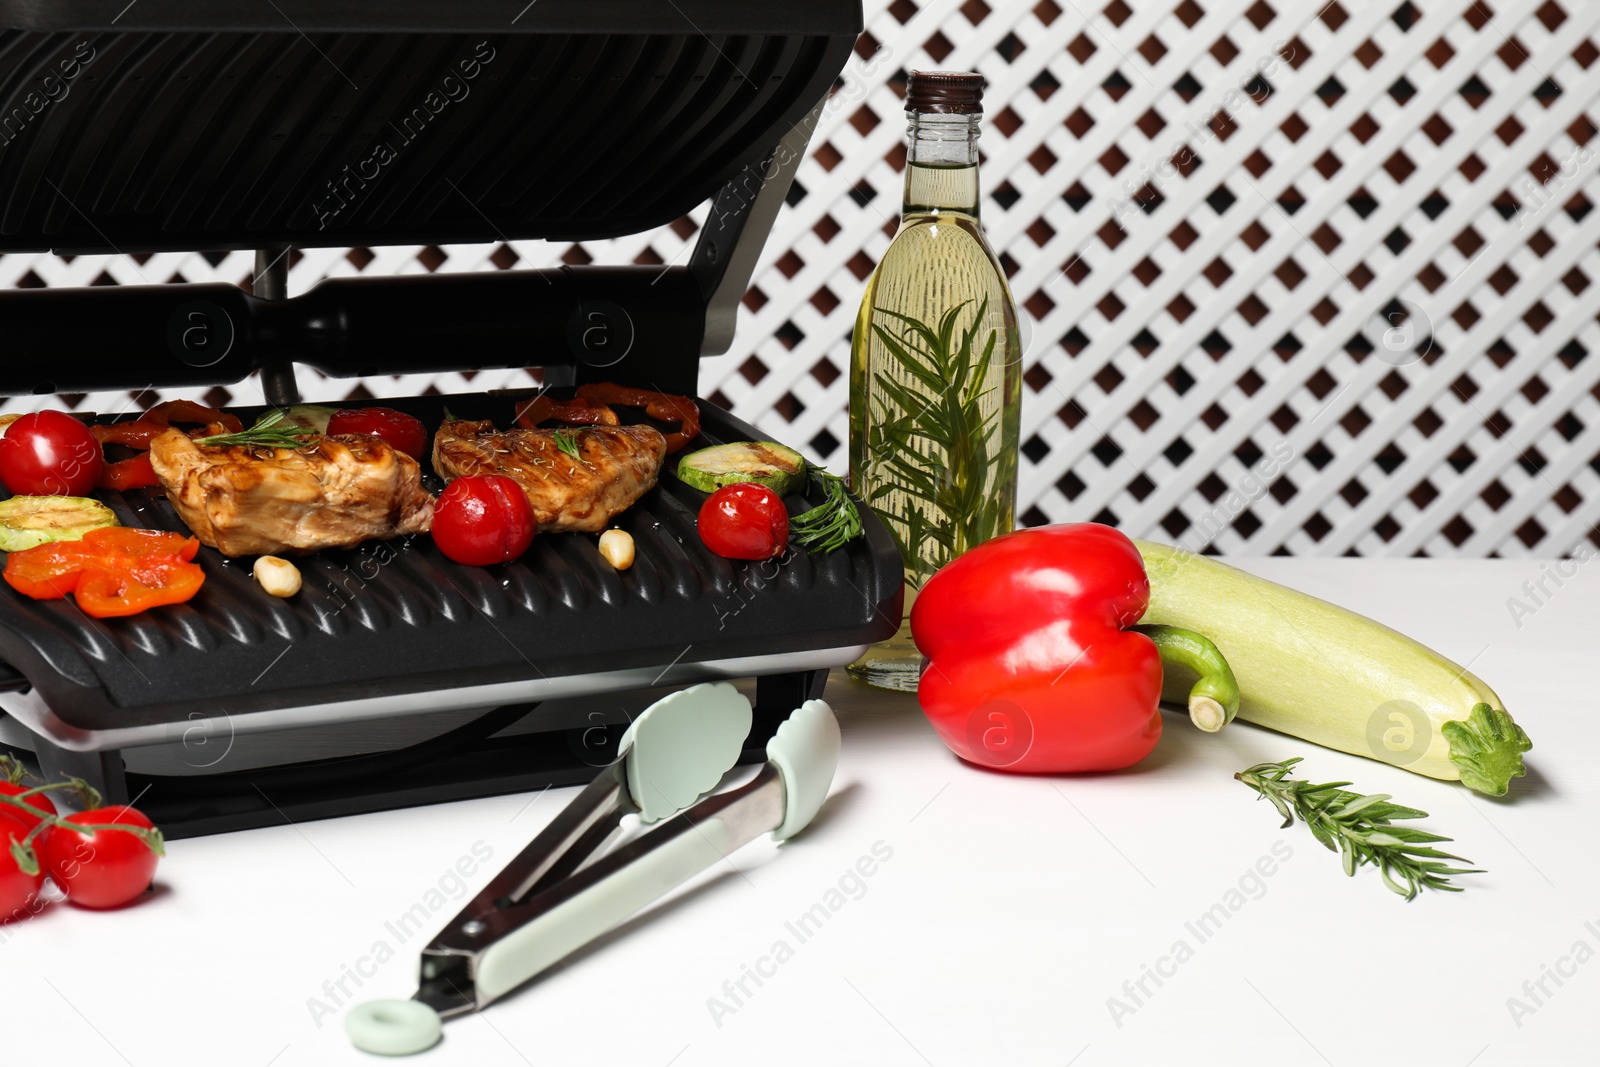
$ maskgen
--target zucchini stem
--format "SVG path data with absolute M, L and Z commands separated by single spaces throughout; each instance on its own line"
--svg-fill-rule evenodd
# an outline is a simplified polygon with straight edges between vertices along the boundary
M 1156 646 L 1164 665 L 1176 664 L 1194 671 L 1199 677 L 1189 692 L 1188 711 L 1195 726 L 1208 733 L 1216 733 L 1234 719 L 1239 709 L 1240 693 L 1237 681 L 1225 658 L 1215 644 L 1204 636 L 1194 631 L 1166 625 L 1139 625 L 1131 628 L 1147 636 Z
M 1440 730 L 1449 744 L 1449 761 L 1459 769 L 1461 781 L 1470 788 L 1490 796 L 1503 796 L 1508 791 L 1509 779 L 1525 775 L 1522 753 L 1532 748 L 1528 736 L 1506 711 L 1484 702 L 1474 706 L 1467 719 L 1445 722 Z

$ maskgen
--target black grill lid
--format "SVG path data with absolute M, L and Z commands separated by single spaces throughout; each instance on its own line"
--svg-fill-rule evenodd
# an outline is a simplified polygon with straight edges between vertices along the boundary
M 122 12 L 98 0 L 0 0 L 0 251 L 128 252 L 549 238 L 575 240 L 639 232 L 675 219 L 711 196 L 738 170 L 757 161 L 826 94 L 860 27 L 859 5 L 849 0 L 791 3 L 542 0 L 517 13 L 515 4 L 140 0 Z

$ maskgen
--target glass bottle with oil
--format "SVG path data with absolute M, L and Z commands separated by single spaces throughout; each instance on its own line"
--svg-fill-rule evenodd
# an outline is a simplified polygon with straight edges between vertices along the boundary
M 889 689 L 915 690 L 921 663 L 907 624 L 916 592 L 934 572 L 969 548 L 1014 528 L 1020 407 L 1021 347 L 1015 306 L 1007 281 L 979 223 L 978 145 L 983 77 L 974 73 L 912 72 L 908 82 L 909 141 L 901 225 L 868 284 L 853 333 L 850 392 L 851 486 L 875 510 L 895 536 L 905 561 L 906 613 L 898 635 L 875 646 L 849 669 L 857 678 Z

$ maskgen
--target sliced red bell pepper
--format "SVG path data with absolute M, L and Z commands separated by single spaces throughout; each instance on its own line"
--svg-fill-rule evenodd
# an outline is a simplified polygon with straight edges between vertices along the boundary
M 148 449 L 153 438 L 171 427 L 164 424 L 147 420 L 138 420 L 90 426 L 91 433 L 102 446 L 109 444 L 117 444 L 136 449 Z
M 148 453 L 142 453 L 133 457 L 104 465 L 96 488 L 122 491 L 130 489 L 158 486 L 159 482 Z
M 239 432 L 243 426 L 239 418 L 194 401 L 172 400 L 157 404 L 138 419 L 89 427 L 91 432 L 100 445 L 115 444 L 143 452 L 149 449 L 154 438 L 170 429 L 172 422 L 196 423 L 205 427 L 190 434 L 213 432 Z M 107 462 L 96 484 L 96 488 L 118 490 L 153 487 L 160 484 L 147 453 L 114 462 Z
M 129 570 L 92 568 L 84 570 L 74 594 L 78 605 L 89 617 L 102 618 L 132 615 L 156 606 L 187 602 L 204 583 L 204 572 L 198 565 L 169 557 L 144 561 Z
M 157 605 L 187 602 L 204 583 L 204 571 L 192 561 L 199 549 L 198 539 L 174 533 L 119 527 L 109 527 L 91 531 L 78 541 L 49 543 L 8 555 L 2 577 L 12 588 L 34 599 L 59 599 L 72 592 L 84 614 L 99 618 L 133 614 Z
M 1120 532 L 1100 524 L 1069 524 L 1021 530 L 977 546 L 936 573 L 921 589 L 910 616 L 916 645 L 928 659 L 918 689 L 920 705 L 940 736 L 958 756 L 981 765 L 1017 772 L 1068 772 L 1114 770 L 1138 763 L 1156 746 L 1163 726 L 1159 710 L 1163 652 L 1201 674 L 1190 701 L 1197 718 L 1237 710 L 1237 687 L 1220 653 L 1202 636 L 1165 627 L 1133 628 L 1148 606 L 1149 586 L 1137 548 Z
M 170 400 L 157 404 L 142 416 L 140 420 L 156 423 L 165 427 L 175 422 L 200 425 L 221 424 L 229 434 L 240 432 L 243 428 L 242 422 L 235 416 L 192 400 Z

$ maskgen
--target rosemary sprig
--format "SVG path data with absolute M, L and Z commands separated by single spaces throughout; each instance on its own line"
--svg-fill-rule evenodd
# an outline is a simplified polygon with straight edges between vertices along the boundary
M 848 493 L 845 479 L 822 468 L 808 464 L 808 472 L 821 486 L 825 495 L 824 502 L 790 519 L 790 529 L 793 540 L 803 546 L 825 553 L 840 548 L 863 532 L 861 517 L 858 508 Z
M 196 439 L 195 444 L 202 446 L 219 447 L 236 446 L 298 448 L 316 439 L 318 435 L 290 419 L 283 409 L 275 409 L 262 415 L 253 426 L 239 432 L 209 436 Z
M 892 321 L 889 326 L 874 322 L 870 329 L 895 363 L 896 375 L 881 371 L 874 375 L 863 485 L 865 501 L 885 518 L 901 549 L 910 580 L 918 585 L 945 563 L 971 547 L 1009 531 L 1007 504 L 992 488 L 1012 480 L 1016 459 L 1015 449 L 1003 447 L 1006 437 L 1016 435 L 1015 426 L 1003 426 L 1007 404 L 995 404 L 992 413 L 984 410 L 995 389 L 984 385 L 998 346 L 1007 345 L 1000 358 L 1009 358 L 1012 338 L 994 326 L 986 329 L 989 301 L 955 304 L 934 325 L 881 307 L 874 312 Z M 975 303 L 975 310 L 965 330 L 957 327 L 962 317 Z
M 1447 861 L 1472 862 L 1427 846 L 1451 839 L 1410 827 L 1392 825 L 1391 820 L 1426 819 L 1428 813 L 1392 803 L 1389 794 L 1362 795 L 1342 788 L 1350 782 L 1312 783 L 1290 777 L 1299 757 L 1273 763 L 1260 763 L 1236 774 L 1235 778 L 1268 799 L 1284 818 L 1283 827 L 1292 825 L 1297 815 L 1327 849 L 1340 852 L 1345 873 L 1351 877 L 1362 864 L 1377 867 L 1387 888 L 1411 901 L 1422 888 L 1459 892 L 1463 887 L 1451 884 L 1448 877 L 1483 872 L 1477 869 L 1451 867 Z
M 553 440 L 559 450 L 574 458 L 581 458 L 578 442 L 573 431 L 564 429 L 558 429 L 553 432 Z

